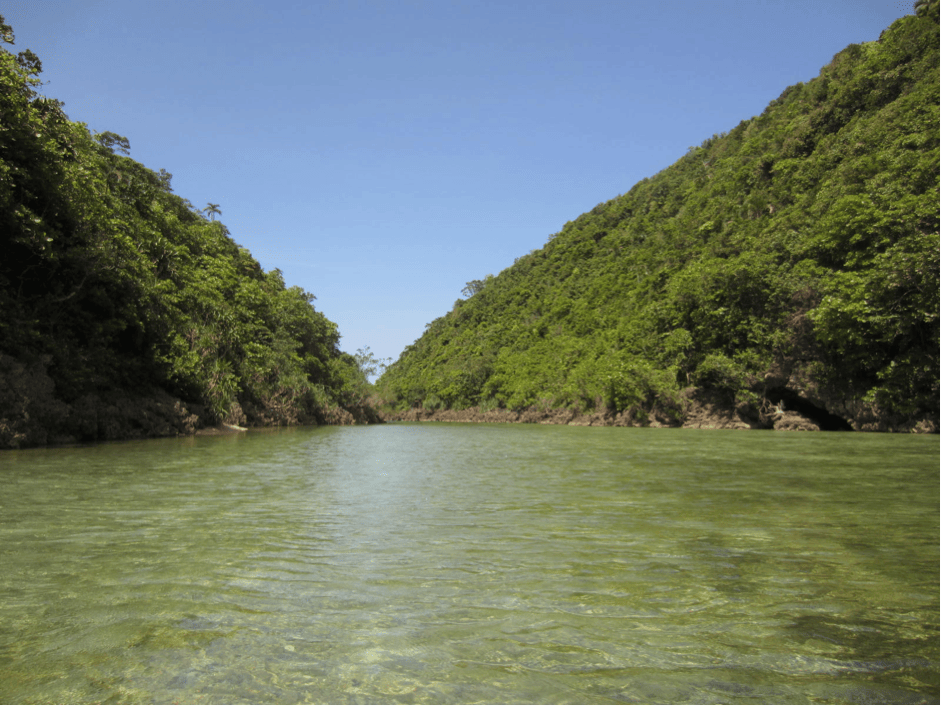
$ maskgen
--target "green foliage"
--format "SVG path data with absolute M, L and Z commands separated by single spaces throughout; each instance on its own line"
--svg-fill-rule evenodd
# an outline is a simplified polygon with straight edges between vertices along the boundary
M 393 360 L 377 358 L 368 346 L 363 349 L 358 349 L 354 356 L 357 366 L 367 380 L 374 377 L 381 376 L 385 369 Z
M 208 203 L 206 208 L 202 212 L 208 215 L 211 221 L 215 221 L 215 215 L 219 215 L 222 213 L 220 209 L 218 204 Z
M 715 352 L 706 356 L 699 365 L 696 372 L 696 382 L 702 387 L 717 393 L 726 398 L 726 403 L 734 403 L 738 393 L 749 388 L 749 373 L 747 367 L 742 360 L 732 359 L 721 353 Z
M 462 294 L 467 297 L 473 296 L 484 289 L 488 282 L 493 279 L 493 275 L 489 274 L 484 280 L 474 280 L 467 282 L 465 287 L 462 290 Z
M 916 14 L 920 17 L 926 17 L 933 20 L 937 23 L 939 20 L 939 0 L 916 0 L 913 7 Z
M 0 269 L 0 354 L 14 361 L 45 361 L 57 397 L 67 406 L 86 395 L 112 389 L 131 390 L 162 389 L 204 409 L 205 420 L 275 424 L 323 421 L 345 408 L 358 420 L 367 416 L 361 373 L 354 359 L 339 351 L 337 326 L 314 308 L 312 295 L 296 287 L 287 287 L 279 271 L 263 272 L 257 261 L 230 238 L 227 228 L 214 217 L 221 212 L 217 204 L 208 204 L 205 214 L 172 192 L 167 171 L 154 172 L 131 159 L 128 139 L 110 132 L 92 135 L 83 124 L 69 121 L 60 103 L 37 95 L 39 61 L 25 52 L 16 58 L 0 49 Z M 12 30 L 0 20 L 0 36 L 12 43 Z
M 578 218 L 495 277 L 469 282 L 452 311 L 438 319 L 388 369 L 376 385 L 386 401 L 396 407 L 498 405 L 516 409 L 541 405 L 625 412 L 641 421 L 652 414 L 682 418 L 685 389 L 691 386 L 741 408 L 759 408 L 769 385 L 784 385 L 792 374 L 813 384 L 825 397 L 874 405 L 886 414 L 909 419 L 938 416 L 938 240 L 939 106 L 937 1 L 918 1 L 918 15 L 898 19 L 877 42 L 847 47 L 812 81 L 787 88 L 763 113 L 703 142 L 667 169 Z

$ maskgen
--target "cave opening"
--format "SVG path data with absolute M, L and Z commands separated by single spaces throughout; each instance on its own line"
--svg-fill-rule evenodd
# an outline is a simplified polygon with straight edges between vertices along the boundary
M 769 390 L 766 394 L 766 398 L 773 403 L 783 403 L 784 409 L 794 411 L 813 421 L 823 431 L 853 431 L 852 426 L 842 417 L 833 414 L 809 401 L 788 388 L 779 387 Z

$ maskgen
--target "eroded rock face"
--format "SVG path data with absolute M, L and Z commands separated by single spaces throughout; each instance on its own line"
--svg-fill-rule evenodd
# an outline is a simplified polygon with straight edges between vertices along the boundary
M 48 359 L 40 359 L 25 363 L 6 355 L 0 355 L 0 449 L 67 443 L 158 437 L 192 434 L 200 426 L 199 413 L 160 389 L 135 391 L 109 390 L 83 396 L 68 404 L 57 397 L 54 382 L 47 372 Z
M 192 435 L 203 428 L 219 434 L 224 427 L 284 425 L 314 423 L 343 424 L 368 424 L 381 422 L 379 415 L 367 405 L 345 409 L 337 407 L 324 410 L 318 418 L 303 418 L 287 415 L 262 417 L 252 408 L 244 412 L 238 404 L 234 405 L 229 415 L 217 425 L 210 425 L 206 410 L 200 405 L 185 402 L 156 387 L 135 390 L 107 389 L 87 394 L 67 403 L 57 397 L 55 383 L 47 372 L 50 360 L 46 358 L 25 362 L 0 353 L 0 450 L 48 445 Z
M 71 405 L 67 421 L 55 436 L 50 441 L 54 443 L 166 437 L 192 434 L 202 426 L 199 415 L 180 400 L 159 389 L 155 389 L 142 394 L 135 394 L 122 391 L 112 391 L 84 396 Z
M 50 443 L 55 429 L 62 428 L 69 416 L 69 406 L 55 398 L 55 384 L 46 371 L 49 360 L 38 360 L 28 364 L 0 353 L 0 449 L 39 445 Z
M 912 433 L 938 433 L 939 421 L 936 415 L 923 418 L 912 418 L 887 414 L 876 405 L 858 398 L 850 398 L 821 387 L 805 369 L 794 369 L 790 374 L 785 384 L 776 388 L 768 386 L 765 396 L 776 401 L 783 400 L 787 409 L 801 413 L 818 425 L 822 431 L 843 430 Z
M 744 429 L 761 428 L 758 424 L 746 422 L 736 411 L 736 409 L 717 400 L 706 397 L 695 396 L 690 400 L 685 419 L 682 424 L 682 428 L 719 429 Z
M 773 427 L 775 431 L 820 431 L 820 427 L 811 420 L 796 412 L 785 411 L 775 421 Z

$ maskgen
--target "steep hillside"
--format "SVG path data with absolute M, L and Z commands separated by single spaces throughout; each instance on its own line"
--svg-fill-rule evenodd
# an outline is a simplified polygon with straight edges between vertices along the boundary
M 38 95 L 40 60 L 27 50 L 17 56 L 0 49 L 0 448 L 64 441 L 82 441 L 186 433 L 209 423 L 283 424 L 377 419 L 365 402 L 367 383 L 354 357 L 339 351 L 337 326 L 312 306 L 313 296 L 296 287 L 287 287 L 278 270 L 264 272 L 249 252 L 237 245 L 216 216 L 217 204 L 202 212 L 172 192 L 168 172 L 155 173 L 128 157 L 128 140 L 112 133 L 92 135 L 83 124 L 69 121 L 58 101 Z M 12 44 L 13 32 L 0 16 L 0 38 Z
M 670 167 L 569 223 L 543 247 L 523 256 L 497 276 L 468 283 L 467 293 L 391 366 L 377 384 L 387 403 L 397 410 L 496 410 L 569 409 L 596 415 L 608 423 L 681 425 L 703 404 L 728 411 L 742 424 L 770 428 L 785 410 L 797 410 L 823 428 L 889 429 L 938 428 L 939 276 L 938 270 L 939 74 L 937 3 L 922 3 L 930 12 L 897 20 L 876 42 L 846 47 L 810 82 L 789 87 L 759 115 L 707 140 Z

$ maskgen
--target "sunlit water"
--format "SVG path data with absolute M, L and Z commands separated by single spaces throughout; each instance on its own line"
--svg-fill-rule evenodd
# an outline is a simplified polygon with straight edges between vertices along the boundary
M 399 424 L 370 427 L 300 429 L 238 435 L 0 453 L 0 702 L 155 702 L 576 703 L 937 702 L 939 697 L 939 454 L 938 437 L 491 425 Z

